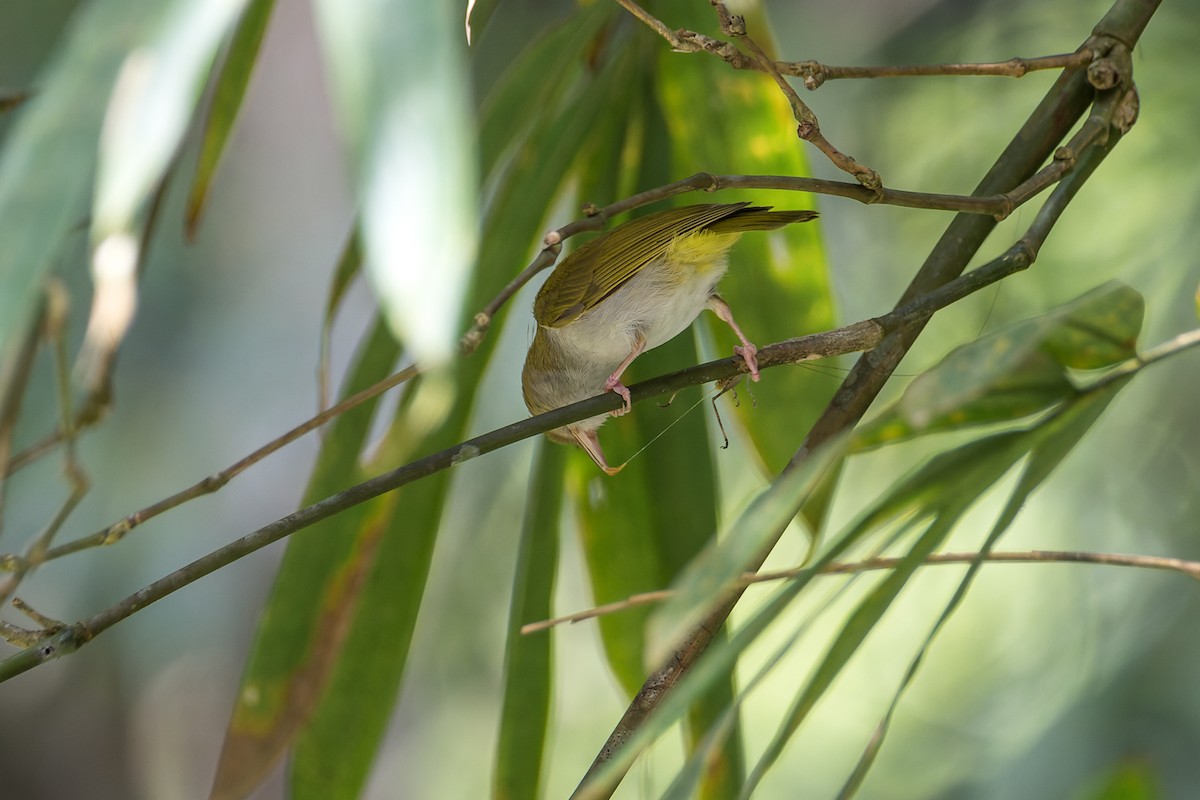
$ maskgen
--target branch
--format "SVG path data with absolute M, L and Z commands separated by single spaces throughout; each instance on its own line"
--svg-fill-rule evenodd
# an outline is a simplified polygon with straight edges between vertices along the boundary
M 987 563 L 1074 563 L 1119 566 L 1176 572 L 1200 581 L 1200 562 L 1169 557 L 1072 551 L 1033 550 L 1024 552 L 1005 551 L 977 552 L 951 552 L 930 555 L 924 562 L 925 566 L 974 563 L 980 561 Z M 519 631 L 525 636 L 565 624 L 573 624 L 642 606 L 664 602 L 675 594 L 673 590 L 666 589 L 634 595 L 626 599 L 523 625 Z M 893 569 L 902 562 L 903 558 L 871 558 L 855 562 L 833 562 L 819 569 L 817 575 L 840 575 Z M 810 567 L 796 567 L 791 569 L 747 574 L 731 588 L 746 588 L 753 585 L 790 579 L 809 571 Z
M 155 517 L 193 499 L 215 492 L 250 467 L 337 416 L 416 376 L 420 370 L 415 366 L 410 366 L 351 396 L 300 424 L 226 468 L 205 478 L 189 487 L 131 514 L 96 532 L 48 550 L 42 560 L 49 561 L 89 548 L 114 544 L 135 528 Z M 5 569 L 16 570 L 14 563 L 21 561 L 17 556 L 0 556 L 0 563 Z
M 776 62 L 775 66 L 781 73 L 802 78 L 806 89 L 815 90 L 829 80 L 844 79 L 944 76 L 994 76 L 1020 78 L 1033 71 L 1051 69 L 1061 69 L 1085 66 L 1092 60 L 1094 54 L 1084 46 L 1073 53 L 1032 58 L 1015 57 L 1003 62 L 873 66 L 838 66 L 826 65 L 816 61 Z

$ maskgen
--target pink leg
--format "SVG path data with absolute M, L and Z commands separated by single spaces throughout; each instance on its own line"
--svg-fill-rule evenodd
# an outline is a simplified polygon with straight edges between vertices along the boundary
M 620 379 L 623 373 L 635 359 L 639 355 L 644 351 L 646 342 L 642 334 L 638 331 L 635 338 L 634 346 L 629 354 L 606 380 L 604 387 L 606 391 L 613 391 L 623 398 L 624 402 L 622 407 L 610 413 L 614 416 L 620 416 L 631 411 L 631 399 L 629 391 L 622 383 Z
M 611 476 L 615 475 L 623 469 L 623 466 L 611 467 L 607 464 L 596 430 L 584 431 L 571 427 L 567 428 L 580 445 L 588 454 L 596 465 L 602 469 L 605 473 Z
M 756 356 L 757 348 L 747 339 L 734 319 L 729 305 L 718 294 L 712 294 L 708 300 L 708 306 L 716 315 L 730 327 L 741 342 L 741 346 L 734 346 L 734 352 L 743 358 L 753 381 L 758 381 L 760 377 Z

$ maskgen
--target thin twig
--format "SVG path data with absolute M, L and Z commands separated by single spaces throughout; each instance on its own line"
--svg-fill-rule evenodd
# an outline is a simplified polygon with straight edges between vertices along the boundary
M 16 591 L 21 581 L 45 561 L 47 552 L 54 538 L 91 487 L 87 475 L 77 454 L 71 394 L 70 368 L 65 333 L 67 314 L 66 290 L 56 279 L 47 285 L 42 335 L 51 342 L 54 356 L 56 385 L 59 411 L 65 440 L 63 472 L 70 486 L 70 492 L 45 528 L 30 542 L 23 557 L 10 556 L 4 559 L 10 573 L 6 579 L 0 582 L 0 605 L 4 604 Z
M 827 65 L 813 60 L 795 61 L 772 61 L 772 68 L 785 75 L 802 78 L 807 90 L 815 90 L 829 80 L 846 79 L 948 76 L 992 76 L 1020 78 L 1033 71 L 1073 68 L 1087 65 L 1094 55 L 1084 47 L 1072 53 L 1029 58 L 1015 57 L 999 62 L 864 66 L 841 66 Z M 733 68 L 741 70 L 766 71 L 763 64 L 742 54 L 729 43 L 689 30 L 674 31 L 631 0 L 615 0 L 623 7 L 669 43 L 676 52 L 685 53 L 707 52 L 723 59 Z
M 1075 551 L 1032 550 L 1028 551 L 994 551 L 984 554 L 973 552 L 950 552 L 931 555 L 925 561 L 926 566 L 973 563 L 980 559 L 986 563 L 1078 563 L 1130 567 L 1177 572 L 1200 581 L 1200 562 L 1169 557 Z M 573 624 L 642 606 L 664 602 L 675 594 L 673 590 L 665 589 L 633 595 L 628 598 L 560 616 L 523 625 L 519 631 L 525 636 L 564 624 Z M 893 569 L 902 562 L 903 558 L 872 558 L 854 562 L 834 562 L 817 569 L 818 575 L 840 575 Z M 745 574 L 734 586 L 740 588 L 794 578 L 810 570 L 807 566 L 789 569 Z
M 45 560 L 49 561 L 86 549 L 115 543 L 139 525 L 190 500 L 215 492 L 250 467 L 304 435 L 343 413 L 416 376 L 420 372 L 416 366 L 410 366 L 355 394 L 295 427 L 226 468 L 209 476 L 187 488 L 131 514 L 96 532 L 51 549 L 46 553 Z
M 878 196 L 883 186 L 882 180 L 877 172 L 859 163 L 835 147 L 822 133 L 817 117 L 803 101 L 780 72 L 775 63 L 748 32 L 743 17 L 731 14 L 721 0 L 709 0 L 716 11 L 722 32 L 734 38 L 746 47 L 761 70 L 772 78 L 788 102 L 797 123 L 797 134 L 799 138 L 814 145 L 839 169 L 854 176 L 856 180 Z
M 46 313 L 46 305 L 43 300 L 26 330 L 25 336 L 16 351 L 12 367 L 7 375 L 0 374 L 0 465 L 4 462 L 11 448 L 16 425 L 37 352 Z M 7 474 L 0 469 L 0 533 L 3 529 L 4 513 L 7 485 Z
M 781 73 L 802 79 L 806 89 L 815 90 L 829 80 L 846 79 L 945 76 L 994 76 L 1020 78 L 1033 71 L 1052 69 L 1061 69 L 1086 66 L 1094 55 L 1085 47 L 1073 53 L 1031 58 L 1015 57 L 1003 62 L 962 63 L 876 66 L 840 66 L 826 65 L 816 61 L 776 62 L 775 66 Z

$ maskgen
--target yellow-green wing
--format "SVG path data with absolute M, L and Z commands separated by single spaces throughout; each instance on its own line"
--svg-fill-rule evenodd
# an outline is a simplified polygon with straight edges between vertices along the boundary
M 534 305 L 534 316 L 539 324 L 548 327 L 561 327 L 570 323 L 608 296 L 662 254 L 676 237 L 701 230 L 749 206 L 747 202 L 740 203 L 696 205 L 662 211 L 627 223 L 585 244 L 561 262 L 539 292 Z

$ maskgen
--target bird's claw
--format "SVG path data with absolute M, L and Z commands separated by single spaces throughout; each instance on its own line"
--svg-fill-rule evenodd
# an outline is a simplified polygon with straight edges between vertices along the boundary
M 618 380 L 611 378 L 605 384 L 605 391 L 611 391 L 619 395 L 623 400 L 623 405 L 617 409 L 612 410 L 611 415 L 618 417 L 628 413 L 631 409 L 631 396 L 629 390 Z
M 758 351 L 756 346 L 748 342 L 743 346 L 735 346 L 733 349 L 736 355 L 740 356 L 744 361 L 750 374 L 751 380 L 756 382 L 760 380 L 760 374 L 756 355 Z

